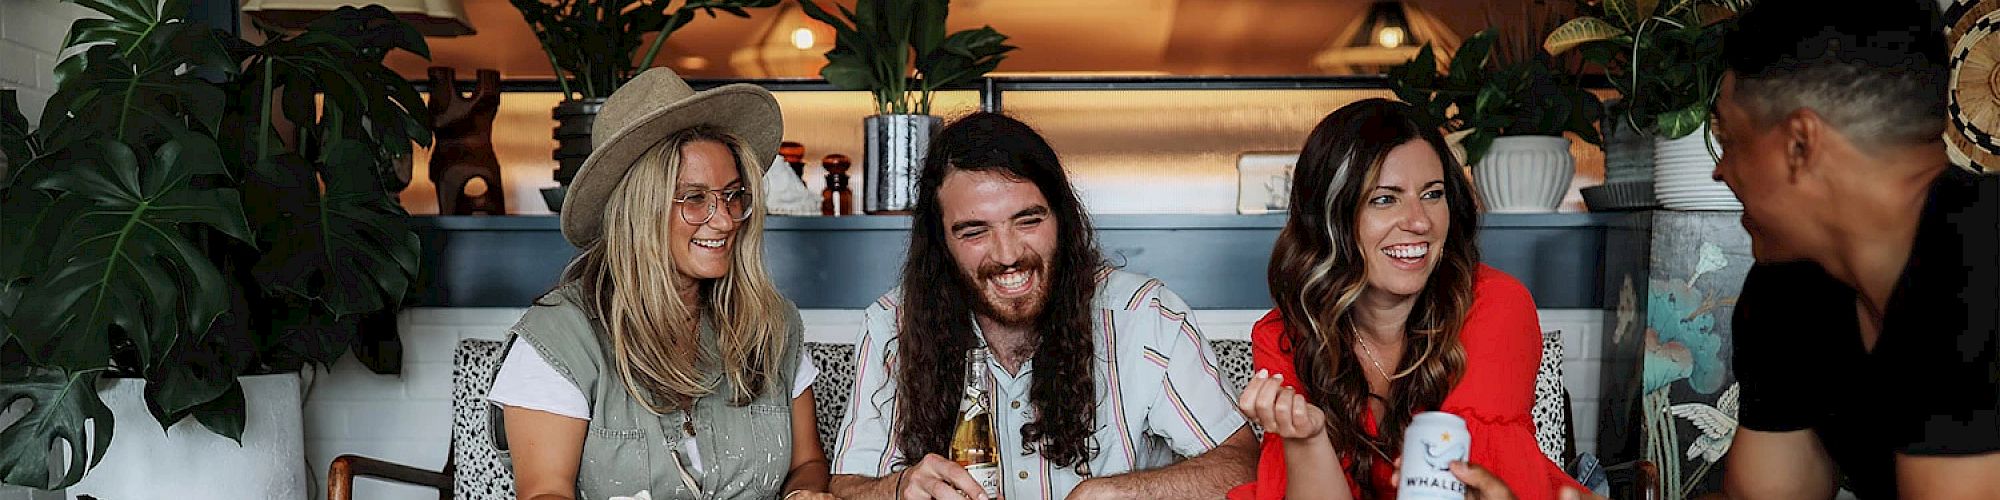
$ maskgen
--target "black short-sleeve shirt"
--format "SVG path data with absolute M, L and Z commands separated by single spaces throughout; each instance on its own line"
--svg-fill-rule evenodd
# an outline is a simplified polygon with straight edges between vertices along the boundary
M 1825 446 L 1852 491 L 1864 498 L 1895 497 L 1894 455 L 1965 455 L 2000 451 L 2000 315 L 2000 178 L 1984 177 L 1950 168 L 1932 184 L 1908 262 L 1892 294 L 1874 350 L 1866 350 L 1860 336 L 1854 290 L 1811 262 L 1759 264 L 1750 271 L 1740 295 L 1733 324 L 1734 366 L 1741 388 L 1740 423 L 1748 429 L 1771 432 L 1812 430 Z

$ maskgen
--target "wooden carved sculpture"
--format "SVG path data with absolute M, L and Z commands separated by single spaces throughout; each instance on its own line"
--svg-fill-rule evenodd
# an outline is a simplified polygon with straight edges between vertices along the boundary
M 429 163 L 430 178 L 437 187 L 439 213 L 447 215 L 505 215 L 507 211 L 500 165 L 494 152 L 492 138 L 493 124 L 500 102 L 499 74 L 496 70 L 482 69 L 477 71 L 478 81 L 476 91 L 468 97 L 460 94 L 456 86 L 454 68 L 432 67 L 429 72 L 432 89 L 428 107 L 432 115 L 435 143 Z M 467 188 L 473 179 L 479 179 L 484 185 L 483 191 L 468 193 Z

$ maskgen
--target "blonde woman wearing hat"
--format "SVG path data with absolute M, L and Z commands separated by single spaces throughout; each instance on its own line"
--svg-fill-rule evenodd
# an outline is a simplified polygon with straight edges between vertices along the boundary
M 775 157 L 783 127 L 776 101 L 760 87 L 738 84 L 697 93 L 667 68 L 646 71 L 610 96 L 593 126 L 593 151 L 571 184 L 560 214 L 563 235 L 581 250 L 553 291 L 538 300 L 509 332 L 510 347 L 488 399 L 502 406 L 520 499 L 613 498 L 826 498 L 827 464 L 815 432 L 811 384 L 817 373 L 803 354 L 801 325 L 796 308 L 777 293 L 761 262 L 761 167 Z

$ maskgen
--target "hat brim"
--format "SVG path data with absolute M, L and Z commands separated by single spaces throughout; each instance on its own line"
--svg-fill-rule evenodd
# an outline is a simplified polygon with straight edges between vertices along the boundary
M 560 213 L 562 233 L 571 244 L 581 248 L 601 238 L 603 212 L 609 196 L 645 152 L 672 134 L 696 126 L 709 126 L 741 138 L 749 144 L 753 158 L 764 161 L 775 158 L 783 136 L 783 120 L 779 106 L 770 92 L 754 84 L 732 84 L 704 91 L 654 111 L 615 132 L 588 156 L 568 187 Z M 743 172 L 743 176 L 762 176 L 762 171 Z

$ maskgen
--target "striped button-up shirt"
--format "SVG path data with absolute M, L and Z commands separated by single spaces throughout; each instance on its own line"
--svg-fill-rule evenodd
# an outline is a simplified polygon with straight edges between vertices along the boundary
M 1093 319 L 1097 405 L 1097 454 L 1088 463 L 1088 475 L 1107 476 L 1162 466 L 1209 451 L 1246 424 L 1234 403 L 1234 394 L 1222 380 L 1209 345 L 1193 323 L 1188 305 L 1156 279 L 1123 271 L 1107 271 L 1099 282 Z M 893 472 L 902 455 L 892 435 L 896 425 L 895 355 L 900 291 L 892 291 L 866 310 L 864 328 L 856 345 L 857 369 L 850 408 L 840 428 L 832 461 L 832 473 L 881 477 Z M 1034 371 L 1031 360 L 1011 375 L 990 355 L 989 362 L 1002 492 L 1010 500 L 1063 498 L 1087 476 L 1071 468 L 1056 466 L 1037 453 L 1027 453 L 1019 431 L 1034 418 L 1035 410 L 1028 393 Z

